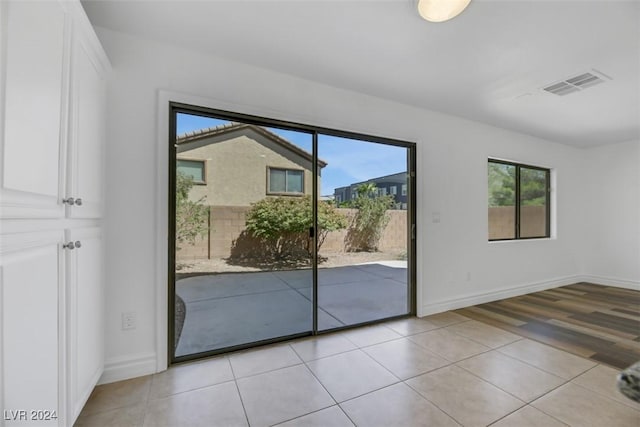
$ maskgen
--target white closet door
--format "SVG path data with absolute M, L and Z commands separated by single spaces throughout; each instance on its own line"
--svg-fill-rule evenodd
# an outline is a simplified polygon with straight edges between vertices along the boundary
M 103 255 L 102 236 L 100 228 L 67 230 L 66 241 L 76 243 L 79 247 L 69 252 L 67 297 L 68 317 L 68 361 L 70 402 L 69 415 L 72 421 L 80 412 L 103 371 L 104 359 L 104 316 Z
M 4 89 L 5 101 L 0 106 L 0 147 L 2 151 L 0 166 L 0 217 L 9 218 L 37 217 L 42 218 L 60 217 L 65 213 L 61 202 L 64 192 L 64 158 L 68 97 L 68 68 L 66 59 L 68 54 L 69 38 L 64 10 L 58 2 L 12 2 L 1 2 L 3 23 L 0 29 L 6 50 L 0 65 L 0 86 Z
M 2 235 L 2 245 L 0 249 L 0 318 L 2 338 L 1 364 L 2 385 L 0 405 L 4 410 L 5 426 L 58 425 L 60 416 L 59 397 L 61 366 L 59 326 L 59 294 L 62 290 L 62 232 L 48 232 Z
M 72 72 L 72 114 L 70 160 L 68 189 L 67 193 L 72 197 L 82 199 L 82 204 L 69 207 L 71 218 L 98 218 L 102 216 L 104 179 L 105 121 L 105 97 L 106 84 L 100 72 L 99 64 L 93 55 L 89 44 L 82 38 L 76 37 L 74 48 L 74 58 Z

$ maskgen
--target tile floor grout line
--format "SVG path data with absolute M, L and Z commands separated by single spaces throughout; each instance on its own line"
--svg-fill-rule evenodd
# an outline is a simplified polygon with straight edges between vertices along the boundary
M 387 341 L 385 341 L 378 343 L 371 344 L 361 347 L 357 347 L 362 350 L 363 350 L 382 345 L 391 343 L 397 341 L 404 340 L 408 340 L 413 343 L 413 341 L 409 340 L 408 337 L 404 336 L 399 336 L 401 337 L 394 338 Z
M 585 373 L 590 370 L 596 366 L 594 366 L 583 371 L 567 379 L 556 374 L 542 367 L 534 365 L 533 364 L 519 358 L 502 352 L 498 348 L 494 350 L 499 352 L 503 355 L 519 361 L 537 369 L 544 371 L 544 372 L 566 380 L 570 381 Z M 580 358 L 587 362 L 596 363 L 597 367 L 598 363 L 590 359 L 585 358 L 567 352 L 563 350 L 561 350 L 551 347 L 555 350 L 557 350 L 567 354 L 568 355 Z M 525 338 L 522 340 L 515 341 L 517 342 L 522 341 L 529 338 Z
M 361 348 L 344 336 L 344 332 L 337 331 L 324 335 L 307 337 L 299 338 L 299 342 L 319 340 L 328 337 L 339 337 L 344 339 L 348 341 L 352 345 L 356 348 L 349 349 L 326 355 L 321 357 L 304 360 L 302 356 L 297 352 L 293 346 L 294 342 L 290 344 L 292 348 L 304 363 L 310 362 L 318 360 L 336 355 L 345 353 Z
M 239 386 L 236 380 L 234 380 L 234 384 L 239 397 L 240 401 L 247 424 L 247 426 L 251 426 L 248 416 L 248 415 L 244 402 L 241 391 L 240 392 Z
M 251 426 L 248 418 L 248 414 L 246 410 L 244 402 L 242 397 L 242 393 L 240 391 L 239 386 L 237 382 L 237 379 L 233 365 L 231 362 L 230 357 L 226 356 L 225 357 L 229 365 L 232 375 L 234 384 L 236 388 L 238 394 L 245 418 L 247 422 L 247 426 Z
M 571 380 L 565 380 L 565 382 L 554 388 L 537 397 L 529 402 L 527 403 L 530 405 L 542 411 L 542 409 L 538 408 L 533 405 L 534 402 L 538 401 L 551 393 L 568 384 L 571 383 Z
M 399 335 L 399 337 L 395 337 L 381 341 L 376 343 L 364 345 L 362 346 L 357 343 L 346 335 L 351 332 L 357 331 L 361 328 L 357 328 L 352 329 L 342 332 L 344 338 L 348 340 L 359 349 L 361 349 L 373 345 L 381 344 L 387 342 L 397 339 L 402 338 L 402 335 L 392 330 L 391 328 L 387 327 L 382 323 L 378 323 L 373 325 L 366 325 L 361 327 L 364 328 L 372 328 L 380 326 L 384 327 L 395 334 Z
M 404 383 L 419 396 L 436 407 L 437 409 L 441 411 L 461 426 L 463 426 L 462 422 L 460 421 L 448 412 L 446 411 L 442 408 L 435 402 L 431 400 L 426 396 L 421 393 L 420 391 L 413 387 L 405 381 L 402 382 Z
M 288 342 L 271 344 L 265 347 L 255 349 L 249 349 L 239 350 L 236 352 L 229 353 L 226 357 L 229 362 L 234 380 L 238 380 L 252 377 L 292 367 L 298 366 L 305 363 L 303 359 Z M 244 352 L 249 353 L 253 352 L 266 351 L 277 347 L 289 347 L 294 353 L 299 360 L 299 362 L 289 365 L 279 367 L 259 372 L 244 376 L 237 376 L 231 362 L 231 356 L 242 354 Z
M 338 405 L 357 399 L 368 395 L 385 389 L 402 383 L 404 382 L 402 380 L 398 380 L 398 381 L 385 385 L 363 393 L 356 396 L 351 397 L 340 402 L 337 402 Z
M 302 365 L 305 363 L 302 360 L 301 362 L 290 365 L 280 367 L 271 369 L 264 371 L 259 372 L 249 375 L 235 378 L 235 380 L 241 380 L 254 377 L 257 376 L 270 373 L 284 369 L 290 368 Z
M 548 394 L 556 390 L 557 389 L 554 389 L 530 402 L 528 405 L 534 409 L 539 411 L 546 415 L 563 424 L 567 426 L 572 427 L 570 424 L 568 424 L 555 416 L 538 407 L 533 405 L 533 403 L 541 399 L 547 395 Z M 565 382 L 567 383 L 562 384 L 559 388 L 569 383 L 570 381 Z
M 353 426 L 357 426 L 356 422 L 351 418 L 351 417 L 345 410 L 341 405 L 342 404 L 337 404 L 337 405 L 340 410 L 347 418 L 352 424 Z
M 303 362 L 303 363 L 305 367 L 310 373 L 314 378 L 321 386 L 329 396 L 334 402 L 337 406 L 338 403 L 334 396 L 333 396 L 325 386 L 315 374 L 312 369 L 308 366 L 306 362 Z
M 500 390 L 508 394 L 518 400 L 526 404 L 527 405 L 537 400 L 551 392 L 561 387 L 571 381 L 560 377 L 556 377 L 563 381 L 562 383 L 556 386 L 540 395 L 533 398 L 530 402 L 526 401 L 498 385 L 492 382 L 487 379 L 483 378 L 466 368 L 462 366 L 457 365 L 456 361 L 455 366 L 462 369 L 468 373 L 482 381 L 487 383 Z
M 527 402 L 525 405 L 514 410 L 495 420 L 487 425 L 487 427 L 489 427 L 493 426 L 497 423 L 511 415 L 529 406 L 530 406 Z
M 144 426 L 147 419 L 147 417 L 149 413 L 149 406 L 151 391 L 151 387 L 154 381 L 156 373 L 150 375 L 151 377 L 149 383 L 149 387 L 146 398 L 144 402 L 144 413 L 142 418 L 142 422 L 141 426 Z
M 402 378 L 398 377 L 397 375 L 368 353 L 366 352 L 364 348 L 359 349 L 371 360 L 375 363 L 381 367 L 399 381 L 402 382 Z M 390 342 L 392 341 L 386 341 L 388 342 L 386 343 Z M 385 343 L 380 343 L 383 344 Z
M 336 407 L 339 408 L 344 414 L 344 411 L 340 408 L 338 403 L 337 402 L 336 404 L 326 407 L 311 411 L 311 412 L 304 414 L 288 419 L 279 422 L 275 424 L 270 425 L 270 427 L 274 427 L 295 420 L 317 413 L 330 408 Z M 345 416 L 347 416 L 348 418 L 348 416 L 345 412 Z
M 152 378 L 155 374 L 148 374 L 149 380 L 149 384 L 147 389 L 147 393 L 145 393 L 145 397 L 134 403 L 130 403 L 113 407 L 95 412 L 84 416 L 92 416 L 104 413 L 110 411 L 114 410 L 118 410 L 132 406 L 139 405 L 143 404 L 145 407 L 145 411 L 149 400 L 151 382 Z M 131 379 L 141 378 L 145 376 L 140 377 L 132 378 Z M 79 418 L 82 413 L 82 409 L 78 417 Z M 113 383 L 102 384 L 104 385 L 113 384 Z M 127 379 L 122 381 L 128 381 Z M 91 398 L 91 395 L 88 397 Z
M 404 382 L 414 379 L 419 377 L 436 371 L 444 368 L 453 366 L 454 364 L 458 362 L 452 362 L 446 359 L 445 359 L 448 363 L 448 364 L 420 373 L 407 378 L 401 380 Z
M 488 349 L 462 358 L 458 360 L 452 361 L 453 364 L 478 356 L 482 354 L 485 354 L 490 352 L 494 350 L 494 349 L 488 347 Z M 432 350 L 425 347 L 414 341 L 415 344 L 427 350 L 432 352 L 436 355 L 448 361 L 452 360 L 446 357 L 446 356 L 436 352 L 435 350 Z M 488 346 L 484 345 L 482 345 L 486 347 Z
M 626 404 L 616 400 L 595 390 L 590 389 L 585 386 L 578 383 L 574 382 L 574 380 L 599 366 L 601 366 L 599 363 L 598 365 L 588 370 L 568 381 L 568 382 L 589 392 L 593 393 L 602 398 L 606 399 L 610 402 L 613 402 L 630 408 L 640 413 L 640 407 L 636 408 L 631 405 Z M 625 396 L 622 393 L 621 396 Z
M 462 334 L 453 330 L 450 330 L 449 332 L 470 340 L 487 347 L 494 349 L 500 348 L 506 345 L 522 340 L 523 338 L 519 335 L 506 331 L 502 331 L 502 332 L 506 332 L 519 337 L 519 338 L 513 341 L 509 342 L 505 344 L 502 344 L 496 347 L 492 347 L 480 341 L 479 339 L 465 335 Z M 446 330 L 452 326 L 460 325 L 458 324 L 454 325 L 450 325 L 445 328 Z M 492 325 L 488 325 L 484 324 L 484 325 L 488 326 Z
M 570 381 L 575 378 L 585 373 L 594 368 L 594 367 L 590 368 L 574 377 L 567 379 L 556 374 L 548 371 L 540 367 L 531 364 L 518 358 L 498 351 L 498 349 L 492 349 L 492 351 L 497 351 L 500 355 L 524 364 L 532 368 L 543 372 L 554 377 L 561 379 L 565 381 Z M 484 352 L 470 357 L 471 358 L 462 359 L 456 363 L 478 356 L 482 354 L 486 354 L 488 352 Z M 464 366 L 463 369 L 467 369 Z
M 330 357 L 339 355 L 343 354 L 357 350 L 361 349 L 357 347 L 355 348 L 342 351 L 341 351 L 320 357 L 307 360 L 303 360 L 303 363 L 307 364 L 308 362 L 312 362 L 324 359 Z
M 196 388 L 181 391 L 164 396 L 162 396 L 155 398 L 150 398 L 147 403 L 148 404 L 152 402 L 177 396 L 192 392 L 199 391 L 206 389 L 233 382 L 236 379 L 228 379 L 230 380 L 223 381 L 218 383 L 195 387 Z

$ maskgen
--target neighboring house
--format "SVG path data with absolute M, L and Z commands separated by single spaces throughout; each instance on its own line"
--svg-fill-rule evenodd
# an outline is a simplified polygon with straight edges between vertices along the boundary
M 338 205 L 345 202 L 355 199 L 357 196 L 357 187 L 366 183 L 371 183 L 375 184 L 378 196 L 389 195 L 393 195 L 396 209 L 407 209 L 408 198 L 407 193 L 407 172 L 398 173 L 374 178 L 364 181 L 351 184 L 348 186 L 336 188 L 334 191 L 334 199 Z
M 312 165 L 312 154 L 262 127 L 240 123 L 231 123 L 224 125 L 188 133 L 177 137 L 177 170 L 193 178 L 195 184 L 190 193 L 192 200 L 204 199 L 204 204 L 220 206 L 247 206 L 268 196 L 298 196 L 311 195 L 313 186 Z M 318 159 L 318 187 L 320 183 L 320 170 L 328 164 Z

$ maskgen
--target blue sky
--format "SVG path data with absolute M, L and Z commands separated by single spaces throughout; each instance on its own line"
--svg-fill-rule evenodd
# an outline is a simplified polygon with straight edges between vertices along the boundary
M 377 177 L 406 171 L 407 159 L 407 152 L 405 148 L 319 134 L 318 141 L 318 156 L 329 164 L 322 170 L 321 187 L 321 195 L 328 195 L 333 194 L 335 188 L 345 186 Z M 177 123 L 177 131 L 178 135 L 191 131 L 218 126 L 229 122 L 229 121 L 184 114 L 178 114 Z M 312 151 L 312 139 L 311 134 L 301 132 L 272 128 L 268 129 L 308 152 Z

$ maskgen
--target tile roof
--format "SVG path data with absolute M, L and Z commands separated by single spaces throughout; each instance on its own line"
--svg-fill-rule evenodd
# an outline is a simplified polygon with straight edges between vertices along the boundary
M 246 129 L 254 131 L 264 136 L 308 160 L 313 161 L 312 154 L 285 139 L 261 126 L 251 124 L 231 122 L 226 124 L 185 133 L 177 136 L 176 143 L 180 145 L 211 137 L 221 135 L 229 132 Z M 318 165 L 322 168 L 327 167 L 327 162 L 318 158 Z

